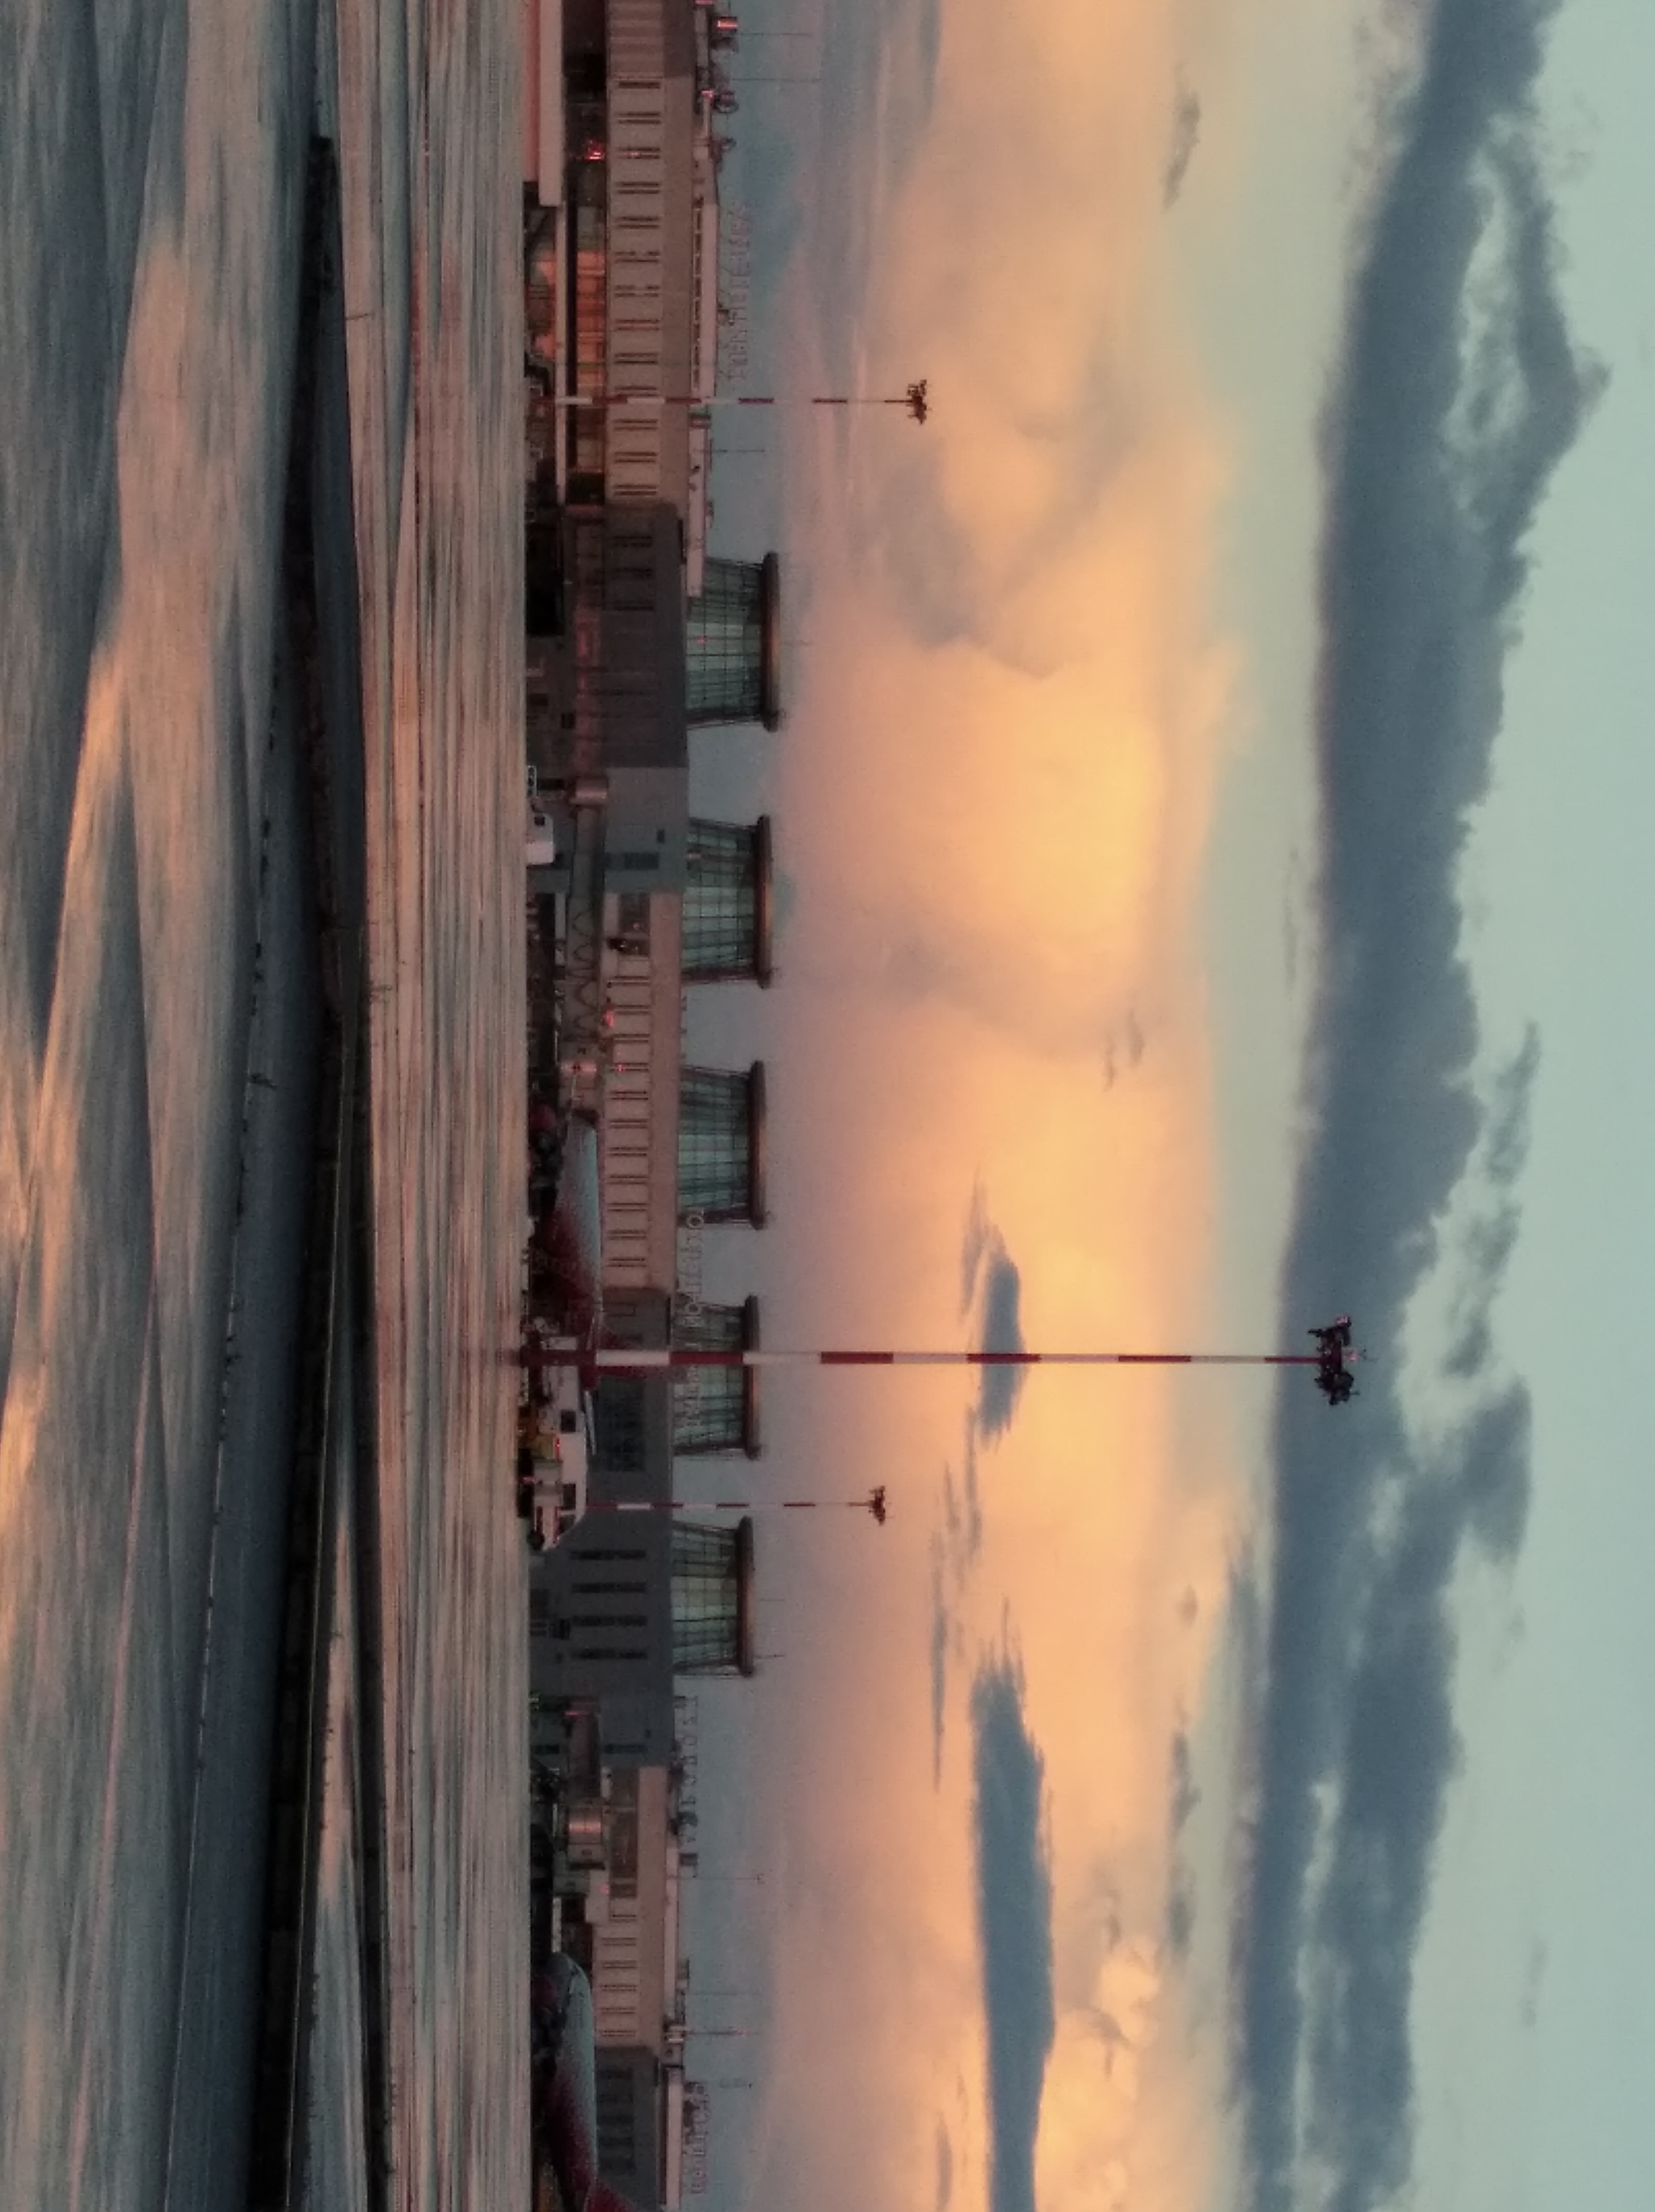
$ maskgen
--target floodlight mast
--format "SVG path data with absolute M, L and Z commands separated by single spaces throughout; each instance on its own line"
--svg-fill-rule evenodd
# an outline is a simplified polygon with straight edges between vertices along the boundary
M 579 1368 L 603 1374 L 645 1374 L 674 1370 L 817 1366 L 1024 1368 L 1037 1365 L 1207 1365 L 1319 1366 L 1320 1353 L 1287 1353 L 1092 1351 L 1056 1352 L 955 1350 L 839 1350 L 717 1349 L 691 1346 L 626 1347 L 607 1346 L 592 1348 L 569 1347 L 525 1348 L 521 1363 L 530 1370 Z
M 749 1347 L 525 1346 L 520 1354 L 522 1365 L 532 1371 L 578 1370 L 589 1386 L 605 1375 L 636 1376 L 700 1370 L 754 1370 L 794 1368 L 944 1368 L 1023 1370 L 1037 1366 L 1083 1367 L 1306 1367 L 1314 1370 L 1316 1384 L 1331 1406 L 1343 1404 L 1354 1394 L 1355 1369 L 1361 1356 L 1354 1346 L 1349 1316 L 1340 1316 L 1332 1322 L 1310 1331 L 1317 1349 L 1305 1352 L 1250 1352 L 1080 1350 L 1063 1352 L 955 1348 L 923 1350 L 871 1349 L 803 1350 Z
M 779 394 L 733 394 L 685 392 L 657 393 L 630 390 L 566 392 L 556 395 L 552 403 L 559 410 L 654 413 L 682 407 L 696 412 L 710 408 L 768 409 L 799 404 L 818 408 L 900 407 L 909 417 L 922 426 L 928 421 L 931 405 L 927 379 L 910 382 L 899 395 L 849 393 L 800 395 L 796 401 Z
M 800 1367 L 1022 1370 L 1042 1365 L 1068 1367 L 1220 1367 L 1312 1368 L 1316 1387 L 1330 1407 L 1344 1405 L 1355 1395 L 1355 1371 L 1361 1355 L 1354 1346 L 1350 1317 L 1342 1314 L 1332 1322 L 1309 1331 L 1317 1348 L 1309 1353 L 1097 1351 L 1044 1352 L 961 1348 L 910 1351 L 891 1349 L 776 1350 L 754 1347 L 638 1346 L 524 1344 L 516 1356 L 529 1371 L 578 1371 L 583 1388 L 593 1389 L 606 1376 L 637 1376 L 685 1371 Z M 867 1511 L 879 1526 L 887 1519 L 887 1492 L 884 1485 L 864 1495 L 827 1498 L 587 1500 L 586 1512 L 636 1513 L 793 1511 L 837 1507 Z
M 867 1512 L 880 1526 L 885 1522 L 888 1512 L 886 1487 L 880 1485 L 866 1494 L 831 1498 L 723 1498 L 638 1500 L 602 1500 L 588 1498 L 584 1509 L 585 1513 L 645 1514 L 660 1513 L 737 1513 L 745 1515 L 758 1511 L 805 1511 L 840 1508 Z

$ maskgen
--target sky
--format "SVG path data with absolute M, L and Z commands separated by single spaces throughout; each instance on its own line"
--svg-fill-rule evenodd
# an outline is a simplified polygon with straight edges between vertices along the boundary
M 1655 2054 L 1655 1772 L 1643 1713 L 1655 1642 L 1644 1597 L 1655 1526 L 1634 1376 L 1650 1299 L 1655 1039 L 1638 1012 L 1654 915 L 1643 864 L 1655 784 L 1638 716 L 1651 691 L 1655 301 L 1644 252 L 1655 24 L 1627 0 L 1052 6 L 838 9 L 805 40 L 744 40 L 742 67 L 800 76 L 745 96 L 735 183 L 754 208 L 760 374 L 805 391 L 932 381 L 932 422 L 783 413 L 776 449 L 726 463 L 718 528 L 733 551 L 780 541 L 788 578 L 788 718 L 778 739 L 702 740 L 698 803 L 776 814 L 783 897 L 776 988 L 691 1009 L 697 1048 L 771 1065 L 774 1225 L 713 1254 L 733 1288 L 762 1290 L 768 1340 L 1273 1346 L 1348 1307 L 1374 1363 L 1344 1412 L 1262 1375 L 1034 1376 L 1018 1393 L 940 1378 L 823 1378 L 767 1399 L 768 1479 L 891 1486 L 891 1522 L 761 1530 L 761 1679 L 712 1701 L 724 1788 L 702 1791 L 709 1868 L 692 1919 L 707 2022 L 739 2021 L 750 2089 L 718 2091 L 720 2194 L 743 2204 L 861 2198 L 1011 2212 L 1276 2205 L 1640 2203 L 1655 2140 L 1643 2093 Z

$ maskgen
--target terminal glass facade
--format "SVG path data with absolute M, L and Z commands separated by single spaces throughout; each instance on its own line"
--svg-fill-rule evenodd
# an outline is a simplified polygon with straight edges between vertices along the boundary
M 740 1658 L 742 1583 L 738 1529 L 678 1525 L 672 1529 L 672 1653 L 674 1672 L 700 1673 L 733 1670 Z
M 688 1455 L 738 1452 L 745 1449 L 749 1431 L 749 1375 L 742 1368 L 682 1370 L 674 1376 L 673 1447 L 677 1454 Z M 746 1315 L 743 1307 L 710 1304 L 681 1297 L 675 1302 L 672 1331 L 673 1344 L 691 1348 L 733 1351 L 742 1349 L 746 1340 Z
M 691 823 L 683 921 L 683 971 L 687 981 L 745 980 L 757 976 L 761 962 L 761 900 L 764 890 L 760 833 L 757 827 L 697 820 Z
M 683 1071 L 678 1152 L 680 1218 L 694 1213 L 709 1221 L 741 1221 L 751 1218 L 753 1151 L 751 1077 L 741 1072 L 691 1067 Z
M 710 557 L 706 563 L 703 592 L 688 604 L 686 623 L 688 714 L 691 724 L 749 720 L 759 718 L 764 708 L 765 629 L 761 565 Z

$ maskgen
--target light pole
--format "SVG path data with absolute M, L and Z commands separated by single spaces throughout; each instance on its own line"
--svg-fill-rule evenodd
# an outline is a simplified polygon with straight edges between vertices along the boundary
M 796 404 L 818 408 L 848 409 L 856 407 L 901 408 L 913 421 L 924 425 L 930 413 L 928 379 L 909 383 L 900 395 L 857 394 L 809 395 L 794 401 L 786 395 L 652 393 L 633 390 L 557 394 L 553 404 L 561 410 L 654 413 L 678 406 L 697 410 L 715 407 L 773 408 Z
M 1099 1350 L 1055 1352 L 943 1349 L 923 1350 L 709 1348 L 698 1346 L 524 1346 L 520 1357 L 529 1370 L 577 1369 L 595 1381 L 607 1375 L 642 1376 L 707 1369 L 847 1368 L 954 1368 L 1020 1370 L 1037 1366 L 1081 1367 L 1151 1367 L 1246 1366 L 1314 1369 L 1318 1386 L 1334 1404 L 1345 1402 L 1360 1356 L 1352 1344 L 1348 1316 L 1311 1332 L 1317 1348 L 1307 1352 L 1252 1352 Z

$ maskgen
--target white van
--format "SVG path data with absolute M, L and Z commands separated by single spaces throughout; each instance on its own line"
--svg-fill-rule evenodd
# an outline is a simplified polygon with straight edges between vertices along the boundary
M 541 1368 L 536 1378 L 539 1387 L 531 1394 L 520 1415 L 519 1510 L 531 1522 L 530 1545 L 537 1551 L 561 1540 L 587 1511 L 589 1468 L 593 1442 L 593 1405 L 577 1366 Z M 532 1330 L 530 1340 L 543 1349 L 574 1350 L 574 1340 Z
M 537 768 L 532 763 L 526 765 L 526 866 L 530 868 L 554 865 L 559 857 L 557 848 L 556 828 L 550 804 L 540 796 Z
M 555 865 L 558 858 L 555 824 L 551 814 L 531 799 L 527 810 L 526 847 L 526 866 L 529 868 Z

